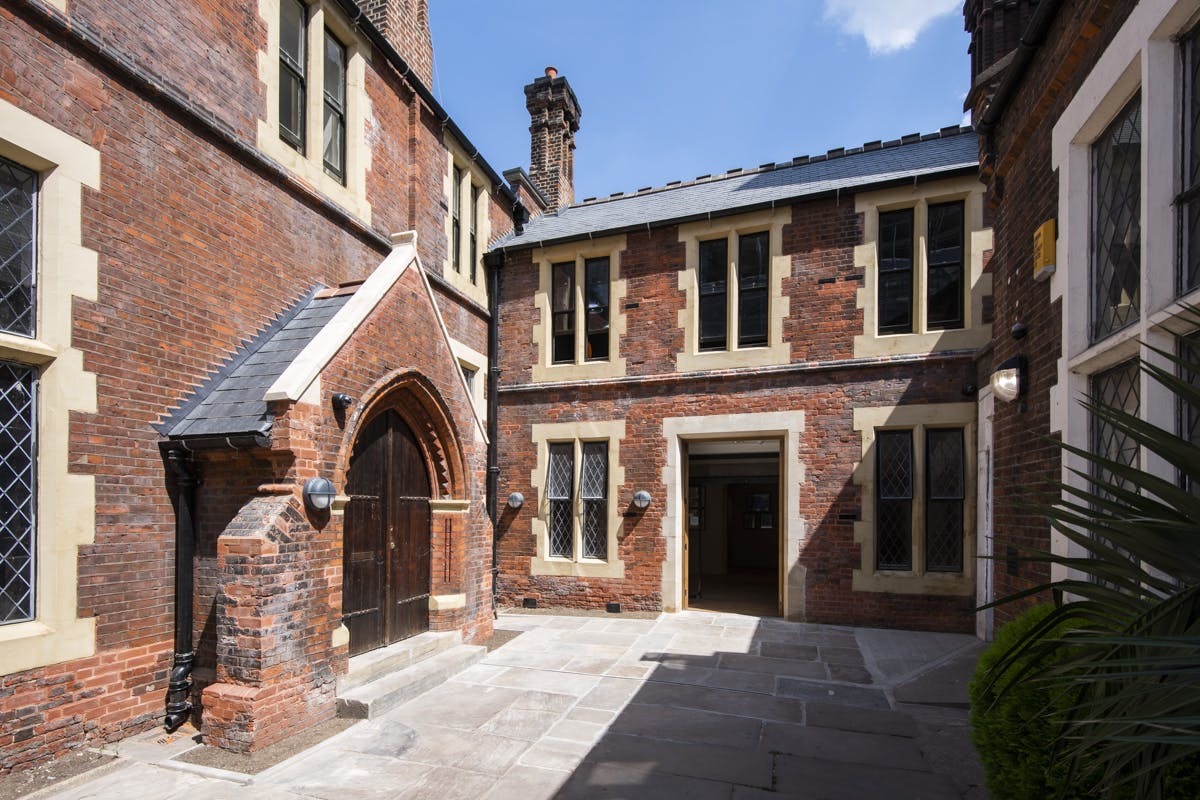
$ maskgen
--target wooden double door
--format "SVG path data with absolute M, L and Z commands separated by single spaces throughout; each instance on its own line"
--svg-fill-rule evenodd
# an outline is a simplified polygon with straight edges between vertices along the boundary
M 429 629 L 430 580 L 430 481 L 420 446 L 411 430 L 395 411 L 388 410 L 375 417 L 361 432 L 352 453 L 345 487 L 350 499 L 344 513 L 343 619 L 350 632 L 350 656 L 393 643 Z

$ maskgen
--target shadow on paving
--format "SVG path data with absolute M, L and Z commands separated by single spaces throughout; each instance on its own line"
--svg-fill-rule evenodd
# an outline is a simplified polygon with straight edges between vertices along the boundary
M 907 690 L 923 705 L 893 704 L 884 688 L 875 683 L 854 632 L 759 618 L 746 649 L 704 651 L 701 637 L 689 648 L 686 623 L 678 625 L 682 652 L 647 652 L 641 659 L 655 665 L 632 695 L 611 687 L 597 687 L 580 705 L 620 710 L 553 797 L 562 800 L 581 798 L 690 798 L 695 800 L 788 797 L 858 800 L 883 796 L 936 800 L 985 799 L 977 758 L 968 739 L 964 709 L 926 704 L 946 695 L 945 681 L 962 681 L 963 665 L 948 664 L 927 691 L 902 681 L 885 686 L 901 698 Z

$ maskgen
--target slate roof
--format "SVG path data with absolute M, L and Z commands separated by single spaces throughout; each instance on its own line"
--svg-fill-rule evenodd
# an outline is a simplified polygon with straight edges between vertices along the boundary
M 834 150 L 819 156 L 803 156 L 782 164 L 766 164 L 751 170 L 735 170 L 716 176 L 707 176 L 658 188 L 643 189 L 631 194 L 590 200 L 529 220 L 522 234 L 500 240 L 492 249 L 516 249 L 563 241 L 721 215 L 832 192 L 978 168 L 977 136 L 969 126 L 952 126 L 924 136 L 913 134 L 894 141 L 868 143 L 859 148 Z
M 159 427 L 160 432 L 174 440 L 256 437 L 263 445 L 274 422 L 264 397 L 267 390 L 349 299 L 350 294 L 328 297 L 315 297 L 321 287 L 315 287 L 302 297 L 232 357 Z

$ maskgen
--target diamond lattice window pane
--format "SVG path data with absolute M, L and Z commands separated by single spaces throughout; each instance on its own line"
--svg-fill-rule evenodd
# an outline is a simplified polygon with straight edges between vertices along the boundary
M 607 497 L 607 442 L 588 442 L 583 445 L 583 459 L 580 483 L 580 495 L 585 499 L 603 499 Z
M 1179 339 L 1179 357 L 1187 363 L 1181 369 L 1181 377 L 1200 390 L 1200 332 Z M 1180 435 L 1196 446 L 1200 446 L 1200 406 L 1189 404 L 1182 404 L 1180 411 Z M 1200 494 L 1200 482 L 1185 481 L 1185 485 L 1194 493 Z
M 926 510 L 926 567 L 927 571 L 958 572 L 962 570 L 963 536 L 963 502 L 959 500 L 940 500 L 928 502 Z
M 36 370 L 24 366 L 0 363 L 0 624 L 29 620 L 34 618 L 35 554 L 35 477 L 36 427 L 35 414 Z
M 574 553 L 573 542 L 573 524 L 571 508 L 571 503 L 567 501 L 551 501 L 550 506 L 549 531 L 549 555 L 559 557 L 573 558 Z
M 928 484 L 928 495 L 934 499 L 962 499 L 964 495 L 963 429 L 929 429 L 926 433 Z
M 1139 314 L 1140 258 L 1140 131 L 1141 103 L 1139 94 L 1122 111 L 1092 147 L 1093 188 L 1092 193 L 1092 328 L 1094 342 L 1137 320 Z
M 911 551 L 911 531 L 912 501 L 882 500 L 878 503 L 877 516 L 876 559 L 876 568 L 880 570 L 910 570 L 912 566 Z
M 599 559 L 603 560 L 607 558 L 607 503 L 599 500 L 585 500 L 584 505 L 584 513 L 582 537 L 582 550 L 584 558 Z
M 35 173 L 0 157 L 0 330 L 24 336 L 33 336 L 35 332 L 35 221 L 37 178 Z
M 913 466 L 912 447 L 912 432 L 908 430 L 878 431 L 876 435 L 878 494 L 876 532 L 876 568 L 882 570 L 910 570 L 912 566 L 911 547 Z
M 573 471 L 573 445 L 569 443 L 563 444 L 551 444 L 549 450 L 549 464 L 548 473 L 547 496 L 552 499 L 570 499 L 572 495 Z
M 1136 361 L 1131 360 L 1094 375 L 1091 382 L 1093 402 L 1122 410 L 1133 415 L 1138 414 L 1140 406 L 1139 385 L 1139 370 Z M 1138 444 L 1128 435 L 1098 417 L 1093 417 L 1091 421 L 1092 452 L 1126 466 L 1137 466 L 1140 460 Z M 1098 483 L 1108 482 L 1120 487 L 1124 487 L 1124 479 L 1115 476 L 1110 471 L 1097 468 L 1094 476 Z
M 1188 291 L 1200 285 L 1200 198 L 1195 193 L 1200 187 L 1200 90 L 1200 30 L 1200 26 L 1196 26 L 1186 37 L 1182 44 L 1184 51 L 1183 77 L 1185 98 L 1182 109 L 1184 149 L 1182 171 L 1182 191 L 1191 195 L 1178 205 L 1182 240 L 1181 291 Z
M 879 497 L 883 499 L 911 499 L 913 491 L 912 458 L 912 431 L 902 431 L 882 431 L 877 434 L 876 443 L 878 454 L 878 475 Z

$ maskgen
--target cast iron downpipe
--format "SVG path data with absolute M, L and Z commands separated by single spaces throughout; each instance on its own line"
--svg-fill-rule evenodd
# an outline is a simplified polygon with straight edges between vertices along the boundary
M 175 477 L 177 490 L 175 545 L 175 638 L 173 662 L 166 697 L 166 712 L 164 727 L 167 732 L 175 732 L 190 716 L 193 707 L 190 698 L 192 686 L 191 674 L 195 660 L 193 641 L 193 561 L 195 546 L 194 514 L 195 506 L 195 491 L 198 481 L 187 452 L 178 448 L 166 449 L 166 460 Z
M 485 255 L 485 266 L 488 272 L 488 300 L 489 310 L 488 333 L 487 418 L 487 432 L 488 440 L 486 496 L 487 512 L 493 527 L 491 570 L 492 576 L 492 601 L 493 615 L 497 615 L 498 597 L 498 526 L 499 522 L 498 505 L 499 470 L 498 461 L 498 389 L 500 370 L 498 359 L 498 323 L 500 274 L 504 261 L 503 252 L 493 252 Z

